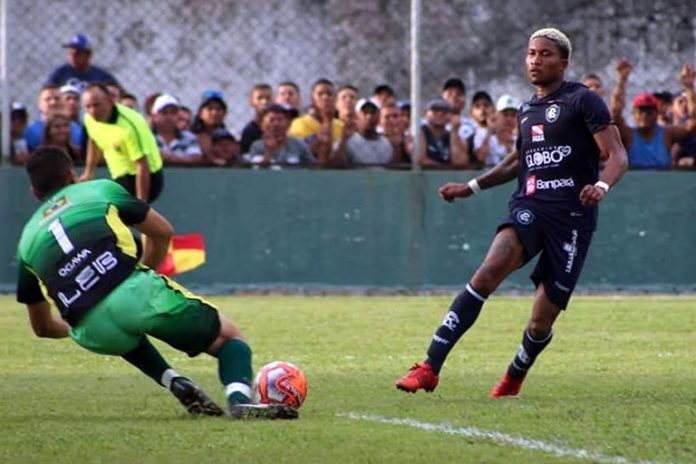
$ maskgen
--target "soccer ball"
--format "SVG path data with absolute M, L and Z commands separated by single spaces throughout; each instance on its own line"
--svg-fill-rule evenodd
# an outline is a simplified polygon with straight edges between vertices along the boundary
M 298 409 L 303 403 L 306 398 L 307 390 L 307 383 L 306 378 L 302 370 L 296 366 L 290 363 L 282 361 L 275 361 L 264 366 L 259 370 L 254 382 L 254 393 L 256 401 L 263 404 L 283 404 L 293 406 Z

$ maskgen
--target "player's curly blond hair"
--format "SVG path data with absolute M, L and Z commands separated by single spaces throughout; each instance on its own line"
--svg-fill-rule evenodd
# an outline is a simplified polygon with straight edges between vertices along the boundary
M 530 41 L 536 38 L 542 37 L 551 41 L 559 48 L 562 57 L 569 60 L 572 52 L 572 45 L 567 35 L 558 29 L 554 28 L 543 28 L 534 32 L 529 39 Z

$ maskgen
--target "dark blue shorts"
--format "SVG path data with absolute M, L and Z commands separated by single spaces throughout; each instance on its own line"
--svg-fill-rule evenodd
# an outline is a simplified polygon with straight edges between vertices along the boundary
M 569 300 L 579 278 L 592 239 L 592 229 L 587 227 L 582 223 L 575 225 L 571 223 L 562 223 L 549 215 L 545 215 L 537 209 L 524 206 L 513 207 L 507 219 L 499 225 L 497 232 L 509 226 L 514 229 L 524 249 L 526 263 L 540 253 L 539 259 L 530 277 L 537 287 L 543 282 L 546 295 L 551 301 L 562 309 L 566 308 Z

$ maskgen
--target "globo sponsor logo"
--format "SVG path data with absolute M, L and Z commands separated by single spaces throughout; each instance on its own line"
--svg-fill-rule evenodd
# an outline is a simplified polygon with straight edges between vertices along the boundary
M 572 147 L 565 145 L 567 146 L 557 146 L 546 149 L 539 150 L 528 154 L 524 157 L 528 168 L 551 165 L 555 164 L 559 164 L 572 153 Z

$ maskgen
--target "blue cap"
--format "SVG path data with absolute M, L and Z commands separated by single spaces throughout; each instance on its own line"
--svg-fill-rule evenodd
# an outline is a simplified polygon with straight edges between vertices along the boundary
M 73 48 L 81 50 L 91 50 L 91 45 L 89 39 L 86 35 L 82 34 L 77 34 L 71 38 L 68 42 L 63 44 L 63 47 L 68 48 Z
M 218 90 L 208 90 L 203 93 L 201 102 L 200 106 L 201 108 L 205 106 L 212 101 L 218 101 L 223 107 L 226 112 L 227 110 L 227 105 L 225 101 L 223 92 Z

